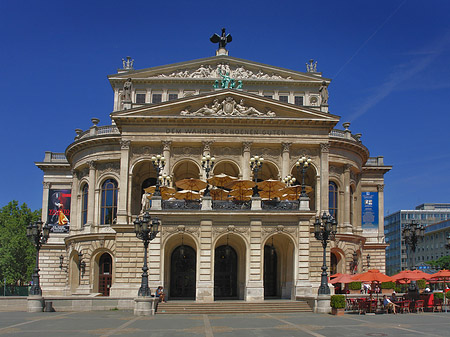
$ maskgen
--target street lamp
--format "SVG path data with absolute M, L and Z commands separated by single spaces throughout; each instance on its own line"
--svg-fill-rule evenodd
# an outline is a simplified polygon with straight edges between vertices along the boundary
M 206 179 L 210 178 L 209 177 L 209 174 L 213 167 L 214 167 L 215 161 L 215 157 L 211 157 L 208 153 L 208 155 L 202 157 L 202 167 L 205 171 L 206 175 Z M 204 196 L 209 196 L 210 194 L 209 185 L 208 182 L 206 188 L 204 192 Z
M 296 161 L 296 166 L 298 170 L 301 174 L 302 180 L 301 189 L 301 193 L 300 197 L 305 199 L 308 198 L 307 193 L 306 195 L 305 180 L 305 175 L 308 168 L 308 167 L 312 161 L 310 158 L 304 155 Z
M 165 174 L 159 176 L 160 186 L 169 186 L 172 180 L 173 179 L 169 176 Z
M 83 262 L 83 253 L 80 251 L 78 254 L 78 268 L 80 272 L 81 276 L 80 278 L 82 278 L 84 275 L 86 267 L 86 264 L 84 260 Z
M 370 254 L 367 254 L 366 258 L 367 262 L 367 268 L 369 271 L 370 267 L 370 257 L 371 259 Z
M 250 158 L 250 167 L 253 173 L 253 176 L 255 184 L 257 183 L 257 178 L 258 172 L 262 167 L 264 160 L 264 158 L 263 157 L 255 156 Z M 259 197 L 258 189 L 256 185 L 253 188 L 253 197 Z
M 42 289 L 40 288 L 39 273 L 39 252 L 42 245 L 46 243 L 49 237 L 50 228 L 47 223 L 44 224 L 40 219 L 32 224 L 30 223 L 27 227 L 27 236 L 29 240 L 33 243 L 36 248 L 36 260 L 34 272 L 32 276 L 33 285 L 30 290 L 30 295 L 42 295 Z
M 286 176 L 283 180 L 287 187 L 289 187 L 293 185 L 295 183 L 296 179 L 295 177 L 291 177 L 289 174 L 288 176 Z
M 411 270 L 415 270 L 415 253 L 418 242 L 423 239 L 425 230 L 424 226 L 413 221 L 409 224 L 406 224 L 403 230 L 403 236 L 405 240 L 406 245 L 411 249 L 412 253 L 412 266 Z
M 330 295 L 330 290 L 328 284 L 327 270 L 326 261 L 326 249 L 328 239 L 333 240 L 337 231 L 337 221 L 330 215 L 328 215 L 324 212 L 321 218 L 317 217 L 314 224 L 314 229 L 315 239 L 322 241 L 323 251 L 323 262 L 321 278 L 321 284 L 318 291 L 318 295 Z
M 165 165 L 165 160 L 164 156 L 158 155 L 156 156 L 152 156 L 151 161 L 152 159 L 152 163 L 155 169 L 157 174 L 156 185 L 155 191 L 153 196 L 161 196 L 159 185 L 160 186 L 159 176 L 160 178 L 160 172 L 164 169 Z
M 148 277 L 147 254 L 149 242 L 155 238 L 158 233 L 159 221 L 156 217 L 151 220 L 149 212 L 145 212 L 142 219 L 137 218 L 134 222 L 134 227 L 135 233 L 137 238 L 143 240 L 144 246 L 144 263 L 142 268 L 143 272 L 141 282 L 141 286 L 138 292 L 138 296 L 143 296 L 147 297 L 151 295 L 150 289 L 148 285 Z
M 351 274 L 356 274 L 358 265 L 358 255 L 356 251 L 355 251 L 352 256 L 352 262 L 350 264 L 350 268 Z

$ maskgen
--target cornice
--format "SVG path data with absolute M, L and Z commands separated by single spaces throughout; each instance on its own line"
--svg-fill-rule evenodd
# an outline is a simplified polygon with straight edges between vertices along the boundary
M 361 143 L 347 139 L 330 136 L 330 144 L 331 148 L 339 148 L 348 149 L 352 151 L 352 152 L 356 152 L 360 154 L 363 163 L 365 163 L 369 157 L 370 155 L 369 150 Z
M 86 148 L 92 147 L 100 145 L 110 144 L 118 146 L 118 151 L 120 151 L 120 145 L 121 135 L 95 135 L 97 136 L 87 137 L 76 141 L 70 144 L 65 151 L 65 156 L 70 163 L 72 161 L 72 157 L 74 153 Z

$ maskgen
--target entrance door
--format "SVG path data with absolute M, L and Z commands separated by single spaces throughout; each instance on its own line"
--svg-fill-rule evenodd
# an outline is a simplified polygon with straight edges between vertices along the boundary
M 173 252 L 171 256 L 170 294 L 170 299 L 195 299 L 196 289 L 196 251 L 190 246 L 183 245 L 176 248 Z
M 264 297 L 273 297 L 277 296 L 277 256 L 276 249 L 272 246 L 265 245 L 264 250 Z
M 112 261 L 111 257 L 108 253 L 104 253 L 100 258 L 99 265 L 99 292 L 104 296 L 109 296 L 110 294 L 110 288 L 112 284 Z
M 227 245 L 219 246 L 215 251 L 214 283 L 214 293 L 215 299 L 237 299 L 237 255 L 235 250 L 231 246 Z

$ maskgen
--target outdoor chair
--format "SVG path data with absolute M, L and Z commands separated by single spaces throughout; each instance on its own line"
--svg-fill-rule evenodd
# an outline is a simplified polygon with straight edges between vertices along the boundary
M 422 300 L 417 300 L 414 304 L 414 310 L 416 313 L 420 313 L 418 312 L 420 311 L 424 312 L 424 301 Z
M 365 314 L 368 308 L 367 304 L 369 304 L 363 299 L 358 299 L 358 311 L 359 315 L 364 314 Z
M 406 312 L 410 313 L 410 304 L 411 302 L 407 300 L 408 301 L 405 301 L 401 302 L 401 306 L 400 307 L 401 312 L 404 313 Z
M 433 312 L 438 311 L 438 312 L 442 312 L 442 300 L 438 299 L 439 298 L 434 298 Z

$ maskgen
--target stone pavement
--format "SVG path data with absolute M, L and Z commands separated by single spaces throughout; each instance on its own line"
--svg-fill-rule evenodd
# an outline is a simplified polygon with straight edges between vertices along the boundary
M 340 317 L 307 313 L 271 314 L 208 315 L 159 315 L 148 317 L 142 317 L 134 316 L 132 311 L 119 310 L 113 311 L 36 313 L 18 312 L 0 312 L 0 336 L 60 337 L 85 336 L 105 337 L 110 336 L 153 336 L 157 337 L 168 336 L 201 336 L 210 337 L 241 336 L 250 337 L 319 336 L 347 337 L 356 336 L 450 336 L 450 313 L 429 313 L 397 315 L 369 315 L 363 316 L 348 314 Z

